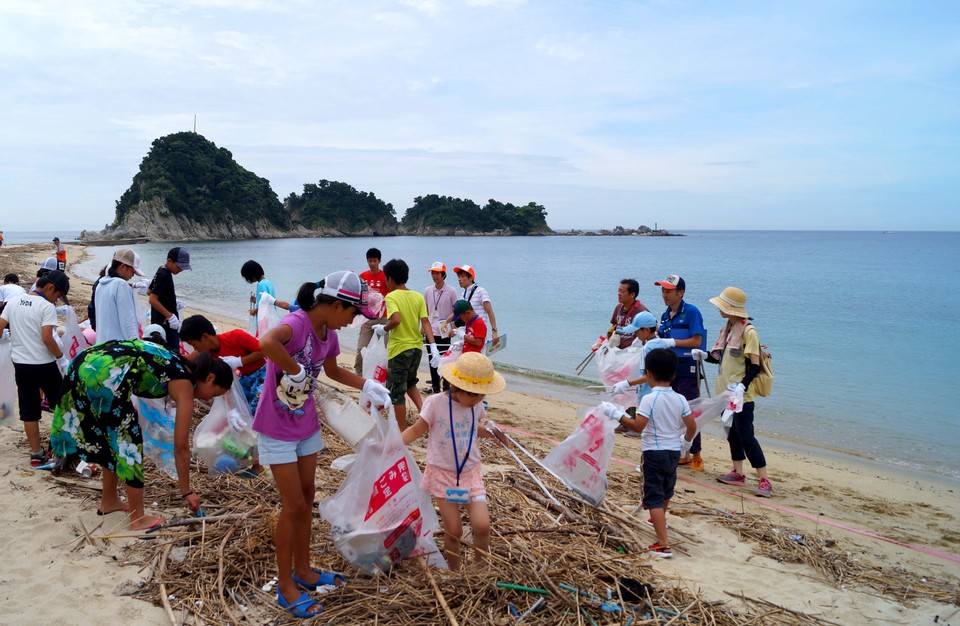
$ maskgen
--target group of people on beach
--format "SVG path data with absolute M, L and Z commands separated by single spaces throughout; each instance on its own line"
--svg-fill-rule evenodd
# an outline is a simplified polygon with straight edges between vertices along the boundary
M 392 407 L 405 444 L 429 435 L 422 488 L 435 498 L 444 531 L 445 555 L 451 569 L 461 566 L 461 505 L 469 516 L 477 559 L 482 559 L 490 542 L 490 521 L 476 438 L 501 436 L 483 427 L 487 395 L 502 391 L 506 384 L 483 351 L 501 340 L 489 293 L 476 283 L 476 269 L 470 265 L 454 266 L 460 290 L 446 284 L 448 266 L 439 260 L 427 268 L 432 282 L 422 294 L 407 288 L 411 270 L 401 258 L 382 263 L 379 249 L 367 250 L 365 272 L 336 271 L 319 280 L 303 283 L 292 301 L 279 301 L 261 265 L 252 259 L 241 267 L 242 278 L 257 286 L 250 303 L 251 316 L 267 305 L 290 310 L 273 328 L 259 336 L 238 329 L 220 333 L 202 314 L 184 318 L 173 277 L 191 267 L 189 250 L 177 245 L 149 281 L 129 281 L 144 276 L 135 250 L 119 249 L 94 286 L 88 316 L 96 337 L 70 361 L 57 342 L 56 301 L 68 304 L 69 278 L 61 269 L 48 270 L 27 293 L 5 296 L 0 328 L 12 343 L 20 413 L 34 466 L 49 464 L 51 452 L 59 459 L 78 458 L 103 468 L 103 493 L 97 514 L 128 511 L 131 529 L 148 530 L 162 526 L 164 519 L 144 513 L 143 439 L 133 398 L 168 398 L 176 404 L 174 447 L 180 495 L 191 512 L 201 511 L 201 496 L 190 487 L 190 423 L 195 399 L 207 400 L 226 393 L 239 379 L 258 438 L 259 466 L 269 465 L 282 502 L 275 535 L 278 604 L 296 617 L 310 617 L 323 609 L 309 593 L 321 585 L 346 583 L 343 575 L 311 568 L 310 541 L 318 453 L 324 448 L 313 391 L 321 372 L 334 382 L 357 389 L 376 407 Z M 644 504 L 659 540 L 649 548 L 655 556 L 672 557 L 665 520 L 680 463 L 702 471 L 701 448 L 688 401 L 698 397 L 703 362 L 720 363 L 717 391 L 729 389 L 736 409 L 728 437 L 734 469 L 718 481 L 743 486 L 743 459 L 748 459 L 761 477 L 756 495 L 771 496 L 763 454 L 753 432 L 754 396 L 750 384 L 759 371 L 759 338 L 746 311 L 746 294 L 731 286 L 711 300 L 726 321 L 710 351 L 700 311 L 684 300 L 686 284 L 673 273 L 658 283 L 667 308 L 658 320 L 637 299 L 639 285 L 634 279 L 623 279 L 607 336 L 610 349 L 627 349 L 639 342 L 643 356 L 639 377 L 619 382 L 608 391 L 619 395 L 636 385 L 637 406 L 602 405 L 606 416 L 619 422 L 625 431 L 641 433 Z M 386 376 L 363 378 L 362 348 L 382 337 L 387 343 Z M 353 370 L 340 366 L 338 330 L 362 320 Z M 49 451 L 42 448 L 39 427 L 42 399 L 54 409 Z M 152 322 L 144 328 L 137 316 L 135 288 L 147 295 Z M 428 356 L 431 384 L 420 393 L 417 373 L 425 351 Z M 407 424 L 407 399 L 414 404 L 416 420 Z M 117 493 L 122 481 L 127 500 Z

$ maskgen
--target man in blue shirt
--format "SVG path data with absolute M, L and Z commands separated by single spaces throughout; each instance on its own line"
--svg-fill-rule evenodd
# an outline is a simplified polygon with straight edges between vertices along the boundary
M 702 315 L 696 307 L 684 301 L 685 283 L 683 278 L 675 274 L 669 274 L 667 278 L 654 284 L 661 287 L 662 298 L 667 308 L 660 318 L 659 336 L 664 339 L 673 339 L 675 343 L 674 351 L 679 359 L 676 375 L 671 385 L 672 389 L 685 397 L 688 401 L 699 398 L 698 364 L 691 354 L 692 349 L 706 350 L 707 334 L 703 324 Z M 704 471 L 701 455 L 701 438 L 699 432 L 691 445 L 689 453 L 679 461 L 681 465 L 689 465 L 693 470 Z

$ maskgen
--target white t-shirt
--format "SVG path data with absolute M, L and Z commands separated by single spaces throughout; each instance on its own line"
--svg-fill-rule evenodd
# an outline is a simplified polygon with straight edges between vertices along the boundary
M 691 413 L 688 402 L 685 398 L 668 387 L 656 387 L 641 399 L 637 412 L 649 420 L 641 435 L 641 446 L 643 451 L 652 450 L 680 450 L 680 438 L 686 434 L 686 428 L 682 419 Z
M 3 311 L 2 316 L 10 325 L 12 344 L 12 361 L 17 364 L 44 364 L 56 361 L 55 357 L 47 348 L 42 339 L 42 326 L 52 326 L 55 334 L 57 323 L 56 307 L 41 296 L 24 294 L 9 301 Z
M 6 302 L 18 296 L 26 293 L 24 289 L 17 284 L 7 284 L 3 285 L 0 285 L 0 302 Z
M 478 316 L 482 318 L 486 326 L 490 329 L 489 317 L 482 304 L 490 301 L 489 295 L 485 289 L 475 284 L 462 290 L 462 299 L 468 300 Z

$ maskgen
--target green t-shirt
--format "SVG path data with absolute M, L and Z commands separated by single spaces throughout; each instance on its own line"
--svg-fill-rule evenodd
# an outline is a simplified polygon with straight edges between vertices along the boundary
M 422 295 L 418 292 L 406 289 L 393 290 L 386 296 L 387 316 L 388 320 L 395 312 L 399 312 L 401 318 L 400 325 L 390 331 L 388 350 L 388 359 L 393 359 L 396 355 L 413 348 L 422 348 L 423 342 L 421 335 L 421 319 L 427 317 L 426 303 Z

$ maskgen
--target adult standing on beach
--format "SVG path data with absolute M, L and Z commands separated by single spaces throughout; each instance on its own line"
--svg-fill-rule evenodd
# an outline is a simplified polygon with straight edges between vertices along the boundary
M 661 316 L 658 334 L 662 339 L 672 339 L 675 343 L 673 349 L 679 359 L 676 376 L 671 385 L 672 389 L 681 394 L 689 401 L 699 398 L 699 365 L 692 355 L 692 349 L 705 350 L 707 333 L 704 327 L 701 312 L 694 306 L 684 301 L 685 289 L 685 280 L 677 274 L 669 274 L 666 279 L 653 283 L 661 288 L 661 294 L 667 309 Z M 694 437 L 689 453 L 679 460 L 681 465 L 689 465 L 694 470 L 703 471 L 701 435 Z
M 751 384 L 761 372 L 760 336 L 752 323 L 746 308 L 747 296 L 741 289 L 732 286 L 724 289 L 720 295 L 710 299 L 726 322 L 710 352 L 706 353 L 700 350 L 693 351 L 694 358 L 720 364 L 715 393 L 719 394 L 728 389 L 733 391 L 735 405 L 743 407 L 734 413 L 732 423 L 727 438 L 733 464 L 733 471 L 716 479 L 728 485 L 743 486 L 746 478 L 743 474 L 743 460 L 748 459 L 758 475 L 759 483 L 755 495 L 759 497 L 772 497 L 772 485 L 767 476 L 765 456 L 754 432 L 754 418 L 756 390 Z
M 450 346 L 450 337 L 440 331 L 441 322 L 452 316 L 454 305 L 457 300 L 456 290 L 451 286 L 445 284 L 446 272 L 446 265 L 438 260 L 432 264 L 429 270 L 433 283 L 424 290 L 424 298 L 427 306 L 428 316 L 437 347 L 441 354 L 447 351 Z M 438 368 L 430 366 L 431 382 L 431 389 L 433 393 L 439 393 L 441 389 L 441 380 L 446 388 L 446 381 L 440 377 Z
M 637 314 L 648 309 L 637 298 L 639 291 L 639 284 L 637 280 L 630 278 L 624 278 L 620 283 L 617 294 L 619 303 L 615 306 L 610 322 L 611 326 L 607 334 L 608 340 L 616 333 L 617 339 L 608 344 L 613 347 L 626 348 L 632 345 L 635 339 L 635 334 L 620 334 L 616 329 L 628 327 Z
M 54 270 L 38 279 L 36 287 L 28 294 L 21 295 L 8 302 L 0 317 L 0 334 L 9 324 L 11 328 L 12 352 L 20 415 L 30 448 L 30 461 L 32 466 L 40 466 L 48 462 L 48 454 L 42 449 L 39 426 L 41 415 L 41 390 L 52 407 L 59 399 L 63 373 L 67 368 L 68 360 L 56 339 L 57 316 L 54 303 L 61 298 L 68 306 L 69 278 L 60 270 Z
M 105 276 L 98 280 L 94 294 L 94 312 L 97 325 L 95 329 L 98 343 L 114 340 L 133 340 L 139 338 L 139 327 L 136 310 L 136 299 L 132 288 L 128 282 L 134 275 L 140 276 L 144 275 L 140 268 L 140 256 L 131 249 L 121 249 L 116 252 Z
M 148 287 L 149 303 L 151 307 L 151 323 L 158 324 L 164 329 L 166 336 L 166 344 L 175 354 L 179 354 L 180 346 L 179 330 L 182 322 L 177 315 L 177 298 L 174 284 L 173 276 L 185 270 L 191 270 L 190 255 L 186 248 L 178 246 L 170 249 L 165 262 L 156 272 Z
M 130 341 L 111 341 L 94 346 L 80 353 L 69 368 L 63 386 L 63 394 L 55 409 L 50 441 L 53 452 L 62 459 L 77 454 L 85 461 L 100 465 L 103 469 L 101 501 L 97 513 L 101 515 L 123 510 L 129 510 L 131 530 L 144 530 L 158 527 L 164 521 L 159 517 L 146 517 L 144 509 L 143 437 L 132 396 L 147 398 L 169 398 L 177 404 L 173 437 L 174 455 L 181 498 L 194 513 L 200 509 L 200 497 L 190 487 L 190 426 L 195 398 L 206 400 L 225 394 L 233 384 L 233 370 L 221 360 L 202 352 L 192 363 L 162 346 L 148 341 Z M 120 479 L 124 484 L 128 502 L 119 501 L 117 490 Z
M 475 313 L 482 318 L 486 326 L 491 330 L 492 344 L 497 345 L 499 341 L 499 335 L 491 301 L 487 291 L 475 283 L 476 273 L 471 265 L 455 266 L 454 271 L 457 275 L 462 292 L 461 299 L 468 301 L 474 309 Z M 446 332 L 445 326 L 452 322 L 453 316 L 452 313 L 441 328 L 441 332 Z
M 0 248 L 2 248 L 3 243 L 4 239 L 3 232 L 4 231 L 0 230 Z
M 360 278 L 365 282 L 370 291 L 375 291 L 383 295 L 377 318 L 367 320 L 360 326 L 355 357 L 354 370 L 358 376 L 362 376 L 363 362 L 361 349 L 368 345 L 373 336 L 373 326 L 387 324 L 385 296 L 391 291 L 387 286 L 385 274 L 380 269 L 382 254 L 378 248 L 369 248 L 366 253 L 366 259 L 369 269 L 359 274 Z
M 61 243 L 59 237 L 53 237 L 54 249 L 54 255 L 57 261 L 57 269 L 61 271 L 65 271 L 66 261 L 66 252 L 64 247 Z

